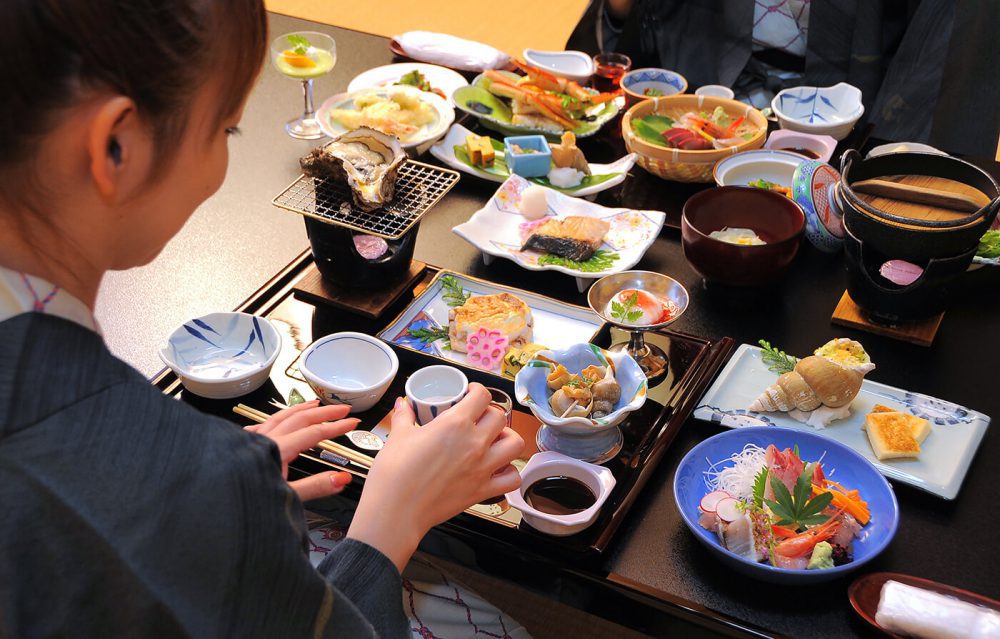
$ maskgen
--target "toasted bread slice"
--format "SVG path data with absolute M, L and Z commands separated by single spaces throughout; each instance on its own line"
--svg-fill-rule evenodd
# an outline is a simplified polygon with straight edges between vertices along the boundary
M 872 413 L 866 416 L 865 428 L 872 448 L 878 459 L 882 461 L 898 458 L 915 458 L 920 456 L 920 445 L 914 435 L 913 428 L 908 418 L 912 416 L 899 412 Z
M 449 336 L 452 350 L 465 353 L 469 333 L 482 328 L 499 331 L 507 337 L 511 347 L 519 347 L 531 341 L 533 332 L 533 320 L 530 308 L 525 302 L 516 296 L 508 293 L 502 293 L 491 295 L 477 296 L 471 297 L 462 307 L 452 308 L 449 312 Z

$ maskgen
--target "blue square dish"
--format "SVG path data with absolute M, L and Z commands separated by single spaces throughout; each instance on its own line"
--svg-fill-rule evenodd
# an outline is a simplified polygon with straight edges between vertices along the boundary
M 541 135 L 504 137 L 505 159 L 510 172 L 526 178 L 533 177 L 542 177 L 549 174 L 551 163 L 551 153 L 547 140 Z M 513 149 L 514 144 L 523 149 L 530 149 L 535 152 L 521 153 L 515 153 Z

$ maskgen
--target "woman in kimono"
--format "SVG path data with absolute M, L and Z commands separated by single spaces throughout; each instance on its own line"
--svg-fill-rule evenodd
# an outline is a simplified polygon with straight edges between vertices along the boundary
M 282 473 L 299 452 L 354 427 L 345 407 L 306 404 L 280 413 L 251 433 L 166 397 L 105 348 L 92 312 L 104 272 L 147 264 L 225 178 L 228 136 L 235 131 L 267 47 L 266 15 L 260 0 L 142 0 L 5 0 L 0 7 L 0 249 L 0 629 L 0 636 L 397 637 L 411 634 L 402 610 L 400 573 L 427 530 L 474 503 L 516 488 L 520 479 L 510 463 L 523 447 L 479 384 L 471 384 L 467 398 L 426 428 L 416 428 L 406 403 L 397 401 L 392 437 L 371 470 L 346 539 L 314 570 L 305 552 L 306 530 L 300 501 L 339 493 L 350 477 L 335 472 L 288 484 Z

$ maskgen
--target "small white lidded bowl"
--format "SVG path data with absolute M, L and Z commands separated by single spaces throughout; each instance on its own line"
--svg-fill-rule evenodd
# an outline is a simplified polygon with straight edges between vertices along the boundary
M 209 314 L 187 321 L 173 332 L 159 350 L 160 359 L 177 374 L 186 390 L 200 396 L 213 399 L 229 399 L 247 394 L 262 386 L 269 377 L 271 368 L 280 350 L 281 343 L 280 334 L 267 319 L 244 313 L 232 312 Z
M 607 468 L 579 460 L 553 451 L 534 454 L 520 472 L 522 482 L 520 488 L 505 494 L 511 506 L 519 510 L 524 521 L 540 532 L 556 536 L 568 536 L 584 530 L 596 521 L 601 508 L 608 498 L 616 483 L 613 473 Z M 538 510 L 527 503 L 524 494 L 534 483 L 547 478 L 560 476 L 567 477 L 582 482 L 596 497 L 594 504 L 582 511 L 567 515 L 555 515 Z
M 328 335 L 315 341 L 303 352 L 298 364 L 299 369 L 310 386 L 324 404 L 349 404 L 352 414 L 370 409 L 380 400 L 397 374 L 399 365 L 397 356 L 389 346 L 376 338 L 358 332 L 341 332 Z

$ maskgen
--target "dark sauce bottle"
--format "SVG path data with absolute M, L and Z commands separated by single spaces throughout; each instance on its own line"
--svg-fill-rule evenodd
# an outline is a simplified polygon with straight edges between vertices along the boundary
M 576 479 L 565 476 L 553 476 L 536 481 L 527 488 L 524 493 L 525 501 L 540 512 L 555 515 L 568 515 L 580 512 L 592 506 L 596 501 L 596 496 L 587 485 Z

